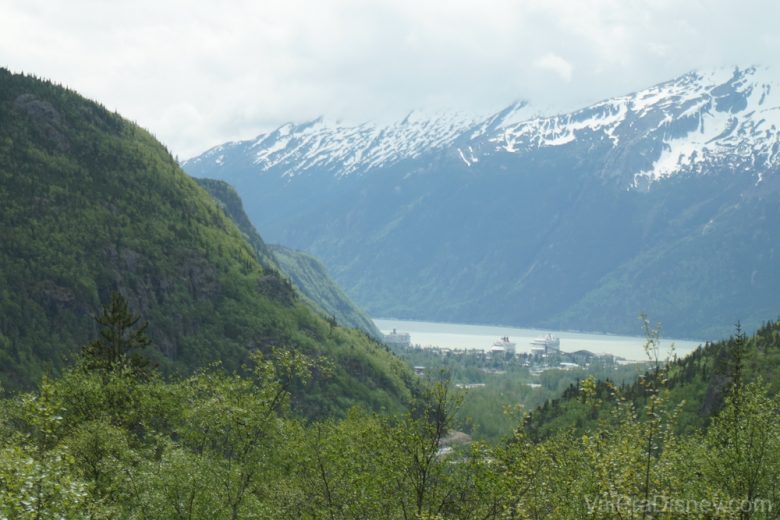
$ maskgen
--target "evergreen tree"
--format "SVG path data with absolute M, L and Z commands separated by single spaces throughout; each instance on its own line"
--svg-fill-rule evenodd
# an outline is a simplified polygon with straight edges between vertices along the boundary
M 95 321 L 101 326 L 98 338 L 82 348 L 82 359 L 85 367 L 89 370 L 112 371 L 122 368 L 129 368 L 137 376 L 146 377 L 150 369 L 150 362 L 143 354 L 144 349 L 152 343 L 146 334 L 148 322 L 139 323 L 141 318 L 132 314 L 125 298 L 117 291 L 112 291 L 111 302 L 104 307 L 101 314 L 95 317 Z

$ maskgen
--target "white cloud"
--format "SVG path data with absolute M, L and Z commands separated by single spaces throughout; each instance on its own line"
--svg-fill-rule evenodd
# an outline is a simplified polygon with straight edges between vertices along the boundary
M 69 86 L 149 128 L 180 156 L 186 157 L 226 140 L 251 137 L 265 128 L 322 115 L 353 121 L 397 118 L 414 108 L 454 109 L 483 113 L 496 110 L 518 98 L 530 99 L 534 104 L 563 110 L 651 85 L 695 68 L 740 64 L 776 64 L 780 51 L 775 22 L 780 16 L 780 4 L 769 0 L 712 0 L 704 1 L 639 0 L 485 0 L 479 3 L 465 0 L 283 0 L 212 2 L 192 0 L 72 0 L 64 3 L 45 0 L 0 0 L 0 65 L 46 77 Z
M 570 82 L 572 78 L 573 66 L 566 60 L 557 54 L 551 53 L 547 53 L 533 63 L 537 68 L 548 70 L 554 73 L 566 82 Z

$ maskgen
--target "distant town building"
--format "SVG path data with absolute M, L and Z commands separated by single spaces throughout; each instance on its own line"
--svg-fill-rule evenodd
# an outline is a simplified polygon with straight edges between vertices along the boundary
M 423 376 L 425 373 L 425 367 L 423 366 L 414 366 L 414 371 L 417 376 Z
M 410 334 L 405 332 L 399 332 L 394 328 L 390 334 L 384 334 L 384 342 L 391 346 L 398 346 L 407 347 L 411 346 L 411 341 Z

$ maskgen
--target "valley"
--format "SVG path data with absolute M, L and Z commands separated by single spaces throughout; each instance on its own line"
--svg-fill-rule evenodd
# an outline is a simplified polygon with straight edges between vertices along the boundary
M 751 331 L 776 312 L 780 290 L 775 239 L 780 232 L 777 116 L 780 106 L 772 78 L 766 69 L 750 67 L 693 72 L 637 92 L 601 102 L 567 114 L 535 117 L 532 106 L 521 102 L 486 118 L 413 115 L 389 126 L 346 126 L 322 120 L 286 125 L 250 140 L 225 143 L 181 163 L 190 175 L 226 180 L 247 200 L 247 214 L 269 239 L 319 256 L 348 295 L 371 315 L 405 319 L 479 324 L 504 323 L 515 327 L 605 331 L 616 334 L 636 334 L 636 316 L 643 312 L 662 323 L 666 335 L 714 340 L 727 334 L 738 319 Z
M 76 0 L 65 5 L 9 0 L 0 15 L 0 520 L 348 520 L 777 520 L 780 516 L 780 80 L 776 24 L 780 3 L 557 2 L 318 2 L 97 4 Z

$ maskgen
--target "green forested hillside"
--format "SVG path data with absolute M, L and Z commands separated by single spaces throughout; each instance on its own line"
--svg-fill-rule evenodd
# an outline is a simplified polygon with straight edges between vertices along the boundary
M 678 359 L 655 338 L 651 337 L 650 347 L 659 346 L 659 373 L 663 374 L 658 386 L 665 392 L 664 412 L 677 414 L 675 426 L 681 433 L 690 434 L 708 427 L 712 418 L 723 408 L 726 395 L 737 374 L 745 381 L 764 381 L 771 396 L 780 394 L 780 321 L 765 323 L 755 334 L 749 337 L 738 331 L 729 339 L 703 345 L 690 354 Z M 572 428 L 582 433 L 610 415 L 620 399 L 630 401 L 635 408 L 641 408 L 647 404 L 652 391 L 645 382 L 655 377 L 653 370 L 631 384 L 618 385 L 608 380 L 590 381 L 594 395 L 603 405 L 597 408 L 583 401 L 581 385 L 571 385 L 558 399 L 550 400 L 530 414 L 525 421 L 524 429 L 532 438 L 543 439 Z
M 60 86 L 0 69 L 0 324 L 0 379 L 5 390 L 31 386 L 45 374 L 59 372 L 81 345 L 93 338 L 96 331 L 93 317 L 115 289 L 127 297 L 131 308 L 148 320 L 155 360 L 165 372 L 185 372 L 219 360 L 228 371 L 240 368 L 252 350 L 268 351 L 273 347 L 300 352 L 326 366 L 299 396 L 299 404 L 313 415 L 344 408 L 357 401 L 376 408 L 395 407 L 408 396 L 410 372 L 384 348 L 360 332 L 334 327 L 298 298 L 290 284 L 274 270 L 262 267 L 253 248 L 218 204 L 197 183 L 181 171 L 169 152 L 144 129 Z
M 451 519 L 518 520 L 777 519 L 780 498 L 780 397 L 768 382 L 749 376 L 754 346 L 765 365 L 777 361 L 777 324 L 768 330 L 772 343 L 735 341 L 729 348 L 730 377 L 706 430 L 680 431 L 681 415 L 667 385 L 684 364 L 643 377 L 644 402 L 637 403 L 613 388 L 610 402 L 593 379 L 581 382 L 576 401 L 592 419 L 578 429 L 562 423 L 544 439 L 535 439 L 521 430 L 503 443 L 459 445 L 451 431 L 460 400 L 444 378 L 429 381 L 404 413 L 375 414 L 356 407 L 343 417 L 304 421 L 289 412 L 289 390 L 313 377 L 317 367 L 289 350 L 251 355 L 251 367 L 239 376 L 211 368 L 169 383 L 150 372 L 137 373 L 130 356 L 114 356 L 109 364 L 99 341 L 59 378 L 45 378 L 36 390 L 0 400 L 0 518 L 274 519 Z
M 223 181 L 208 179 L 195 179 L 195 181 L 211 195 L 223 209 L 227 215 L 236 225 L 244 237 L 253 247 L 260 262 L 266 268 L 276 268 L 272 252 L 249 220 L 244 211 L 240 197 L 233 187 Z
M 335 283 L 330 277 L 322 263 L 312 256 L 303 252 L 276 245 L 268 246 L 261 238 L 245 213 L 242 202 L 237 192 L 227 182 L 211 179 L 195 179 L 200 185 L 222 204 L 227 214 L 236 224 L 245 237 L 255 249 L 262 264 L 271 269 L 280 268 L 307 301 L 327 318 L 335 319 L 340 325 L 360 329 L 377 339 L 381 339 L 381 334 L 374 324 L 348 297 Z
M 323 312 L 327 317 L 334 317 L 341 325 L 360 328 L 376 338 L 381 338 L 381 334 L 371 319 L 351 301 L 347 295 L 340 289 L 330 277 L 324 265 L 316 258 L 302 251 L 295 250 L 278 245 L 270 245 L 271 250 L 284 273 L 289 276 L 293 284 L 300 289 L 304 297 Z

